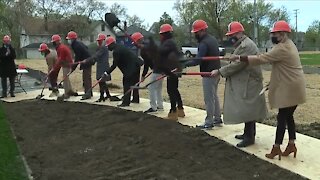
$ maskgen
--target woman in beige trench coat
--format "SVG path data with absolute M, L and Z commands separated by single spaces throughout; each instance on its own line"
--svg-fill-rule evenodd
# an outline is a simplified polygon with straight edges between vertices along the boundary
M 271 108 L 278 108 L 279 110 L 277 117 L 277 126 L 275 143 L 270 153 L 265 156 L 271 159 L 278 155 L 280 160 L 282 156 L 287 156 L 293 152 L 296 158 L 297 149 L 294 142 L 296 138 L 294 118 L 293 117 L 294 112 L 298 105 L 304 103 L 306 100 L 306 87 L 303 70 L 301 64 L 298 51 L 295 45 L 288 36 L 291 30 L 287 22 L 283 21 L 279 21 L 274 24 L 271 33 L 271 41 L 275 44 L 272 50 L 264 54 L 256 56 L 238 56 L 234 55 L 230 56 L 229 60 L 234 61 L 239 60 L 250 65 L 256 65 L 266 63 L 271 63 L 272 67 L 272 71 L 270 80 L 268 97 Z M 280 146 L 282 144 L 286 126 L 288 127 L 289 142 L 284 152 L 281 151 Z

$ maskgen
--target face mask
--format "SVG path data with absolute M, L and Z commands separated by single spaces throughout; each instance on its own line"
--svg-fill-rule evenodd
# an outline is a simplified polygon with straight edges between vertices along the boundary
M 68 39 L 67 42 L 70 46 L 72 44 L 72 40 L 70 39 Z
M 280 42 L 277 37 L 273 37 L 275 36 L 271 37 L 271 40 L 273 44 L 278 44 Z
M 201 34 L 196 33 L 195 36 L 195 37 L 199 42 L 201 38 L 200 35 Z
M 238 38 L 235 36 L 229 38 L 229 42 L 233 45 L 238 41 Z

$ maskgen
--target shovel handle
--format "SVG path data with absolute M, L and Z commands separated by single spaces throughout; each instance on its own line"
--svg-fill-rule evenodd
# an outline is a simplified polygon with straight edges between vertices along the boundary
M 222 56 L 207 56 L 205 57 L 198 57 L 192 58 L 180 59 L 179 61 L 183 62 L 193 60 L 197 60 L 208 61 L 221 60 L 228 59 L 228 57 Z
M 210 76 L 211 74 L 211 72 L 183 72 L 180 74 L 185 75 L 197 75 Z

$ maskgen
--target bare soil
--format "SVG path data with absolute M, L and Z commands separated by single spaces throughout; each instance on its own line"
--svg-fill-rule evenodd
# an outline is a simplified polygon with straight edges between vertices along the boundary
M 307 101 L 304 105 L 299 105 L 294 115 L 297 126 L 297 130 L 301 133 L 309 135 L 320 139 L 320 131 L 318 130 L 320 125 L 320 91 L 319 74 L 305 74 L 306 81 L 307 85 Z M 202 85 L 201 80 L 199 76 L 183 76 L 180 80 L 179 85 L 179 89 L 181 93 L 183 101 L 185 105 L 201 109 L 205 109 L 203 98 Z M 19 64 L 24 64 L 28 67 L 45 72 L 47 71 L 45 60 L 17 60 L 16 63 Z M 112 85 L 111 92 L 116 93 L 122 93 L 122 76 L 120 71 L 117 68 L 112 74 Z M 70 77 L 73 87 L 74 85 L 75 90 L 82 91 L 82 73 L 78 68 Z M 225 79 L 221 78 L 219 85 L 218 91 L 218 95 L 220 99 L 221 108 L 223 113 L 223 103 L 225 83 Z M 269 107 L 269 115 L 268 120 L 263 122 L 273 126 L 276 122 L 276 119 L 275 119 L 277 112 L 276 108 L 271 111 Z M 263 70 L 264 81 L 264 85 L 268 83 L 270 79 L 270 71 Z M 170 102 L 166 92 L 166 81 L 163 84 L 163 94 L 165 102 Z M 148 91 L 146 90 L 141 90 L 140 93 L 141 97 L 145 98 L 149 98 Z M 194 67 L 186 69 L 188 71 L 199 71 L 199 67 Z M 95 65 L 92 69 L 92 76 L 93 82 L 95 79 Z M 98 86 L 93 90 L 98 91 Z M 61 72 L 59 79 L 63 79 L 62 78 Z M 313 53 L 311 52 L 301 52 L 304 53 Z M 110 63 L 112 62 L 112 59 L 109 59 Z M 267 95 L 266 97 L 267 103 L 268 101 Z M 145 83 L 149 81 L 147 79 Z
M 245 179 L 303 179 L 300 176 L 239 150 L 234 147 L 206 134 L 205 132 L 146 114 L 133 112 L 111 107 L 85 104 L 81 103 L 62 102 L 39 100 L 30 100 L 16 103 L 3 103 L 5 112 L 24 155 L 33 172 L 33 176 L 37 180 L 90 180 L 117 179 Z

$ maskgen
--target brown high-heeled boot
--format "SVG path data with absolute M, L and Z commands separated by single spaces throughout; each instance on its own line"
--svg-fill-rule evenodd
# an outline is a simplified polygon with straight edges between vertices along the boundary
M 282 153 L 280 147 L 281 146 L 276 146 L 274 144 L 270 154 L 267 154 L 264 156 L 270 159 L 274 159 L 273 158 L 278 155 L 279 156 L 279 160 L 281 160 L 281 157 Z
M 282 154 L 282 156 L 288 156 L 292 153 L 294 153 L 294 158 L 296 158 L 297 150 L 297 149 L 294 143 L 288 143 L 288 144 L 285 150 Z

